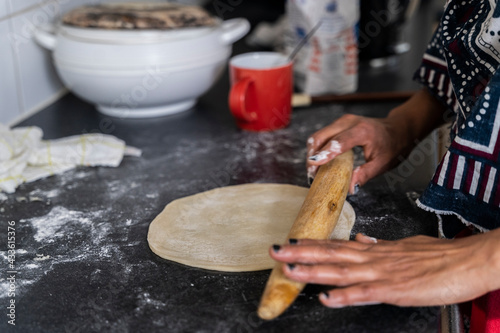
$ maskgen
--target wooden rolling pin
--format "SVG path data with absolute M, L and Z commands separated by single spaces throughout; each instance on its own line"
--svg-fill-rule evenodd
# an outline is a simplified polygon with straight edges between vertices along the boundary
M 353 165 L 353 152 L 351 150 L 344 153 L 320 168 L 294 223 L 288 235 L 287 240 L 291 238 L 299 239 L 303 238 L 312 239 L 328 239 L 336 225 L 343 207 L 352 175 Z M 259 317 L 266 320 L 274 319 L 284 312 L 292 303 L 304 287 L 306 283 L 301 283 L 287 279 L 282 270 L 282 263 L 277 263 L 271 273 L 259 305 L 258 312 Z

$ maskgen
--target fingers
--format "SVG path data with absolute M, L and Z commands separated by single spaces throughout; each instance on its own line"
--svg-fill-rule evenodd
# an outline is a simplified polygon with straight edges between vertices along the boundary
M 323 144 L 320 148 L 315 151 L 313 155 L 308 157 L 308 163 L 311 165 L 323 165 L 325 164 L 339 155 L 358 145 L 364 145 L 364 138 L 355 136 L 350 129 L 346 129 L 346 130 L 332 137 Z
M 328 307 L 335 308 L 339 308 L 347 306 L 360 306 L 380 304 L 385 302 L 385 295 L 390 292 L 381 282 L 376 282 L 372 283 L 365 283 L 356 285 L 346 288 L 339 288 L 321 293 L 319 299 L 322 304 Z
M 325 164 L 346 150 L 342 146 L 340 142 L 336 140 L 330 140 L 322 146 L 319 150 L 315 151 L 313 155 L 308 157 L 308 160 L 311 165 L 321 165 Z
M 357 194 L 360 188 L 366 184 L 369 180 L 377 176 L 385 171 L 379 160 L 371 160 L 364 164 L 355 168 L 353 172 L 349 189 L 349 194 Z
M 317 239 L 290 239 L 289 242 L 290 245 L 299 245 L 297 246 L 306 245 L 316 246 L 321 245 L 327 245 L 340 246 L 349 247 L 354 249 L 365 250 L 371 247 L 363 245 L 356 241 L 351 241 L 339 239 L 321 239 L 323 240 Z M 362 236 L 367 237 L 361 234 L 357 234 Z M 291 246 L 290 249 L 294 249 Z
M 342 132 L 351 127 L 358 122 L 361 117 L 352 115 L 345 115 L 336 121 L 311 135 L 307 141 L 308 153 L 308 157 L 312 156 L 319 148 L 323 147 L 334 136 Z
M 319 166 L 313 165 L 307 167 L 307 171 L 308 181 L 309 185 L 311 185 L 316 175 L 319 168 Z
M 308 149 L 307 164 L 308 178 L 310 183 L 312 183 L 311 179 L 315 179 L 314 178 L 320 166 L 325 164 L 332 160 L 336 157 L 350 149 L 354 148 L 354 142 L 356 141 L 350 140 L 345 141 L 341 135 L 329 141 L 323 146 L 318 150 Z
M 360 187 L 374 177 L 379 175 L 399 162 L 395 158 L 400 152 L 400 143 L 397 138 L 394 138 L 391 131 L 383 121 L 378 119 L 374 119 L 351 115 L 345 115 L 335 122 L 315 133 L 308 139 L 307 148 L 307 167 L 309 182 L 313 179 L 317 173 L 318 167 L 327 163 L 341 154 L 357 146 L 363 147 L 366 163 L 355 169 L 349 190 L 350 194 L 356 194 Z
M 361 243 L 368 244 L 377 244 L 378 242 L 379 241 L 375 238 L 364 235 L 360 233 L 358 233 L 355 238 L 356 241 Z
M 307 141 L 307 167 L 309 182 L 311 183 L 317 172 L 319 166 L 325 164 L 340 154 L 353 147 L 342 142 L 344 139 L 341 135 L 338 139 L 336 136 L 354 126 L 362 117 L 351 115 L 345 115 L 333 123 L 311 135 Z
M 307 141 L 307 169 L 309 184 L 313 180 L 318 170 L 318 167 L 327 163 L 339 155 L 357 146 L 363 146 L 366 151 L 372 143 L 376 125 L 373 121 L 368 120 L 363 117 L 351 115 L 345 115 L 335 122 L 313 134 Z M 350 190 L 351 195 L 356 192 L 356 185 L 360 186 L 366 183 L 372 174 L 369 167 L 368 172 L 360 174 L 360 179 L 353 181 Z
M 300 282 L 320 284 L 340 286 L 346 286 L 368 281 L 375 281 L 378 277 L 377 271 L 372 269 L 370 264 L 345 264 L 323 265 L 311 265 L 289 264 L 284 264 L 283 269 L 284 274 L 291 279 Z
M 454 240 L 445 240 L 427 236 L 415 236 L 395 241 L 385 241 L 358 234 L 355 241 L 322 240 L 291 239 L 288 244 L 273 248 L 271 255 L 275 259 L 284 263 L 282 267 L 285 275 L 293 280 L 341 287 L 322 294 L 319 300 L 326 306 L 337 307 L 383 303 L 405 306 L 430 306 L 457 303 L 473 299 L 489 291 L 498 289 L 498 284 L 488 284 L 488 281 L 496 281 L 497 271 L 486 268 L 491 262 L 490 256 L 476 256 L 471 259 L 467 254 L 485 252 L 484 244 L 496 244 L 489 249 L 497 249 L 497 238 L 489 238 L 489 234 L 477 235 Z
M 300 244 L 292 245 L 282 245 L 284 246 L 275 245 L 270 248 L 269 254 L 273 259 L 287 263 L 314 264 L 323 264 L 343 262 L 358 263 L 368 262 L 369 258 L 366 251 L 373 247 L 373 243 L 350 242 L 346 241 L 323 241 L 301 240 Z

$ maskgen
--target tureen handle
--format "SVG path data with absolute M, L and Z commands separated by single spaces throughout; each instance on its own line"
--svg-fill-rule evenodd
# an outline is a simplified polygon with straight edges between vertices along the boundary
M 221 40 L 225 45 L 229 45 L 235 42 L 247 34 L 250 29 L 250 24 L 248 20 L 243 18 L 235 18 L 222 22 L 221 28 L 222 30 Z
M 57 42 L 57 40 L 55 34 L 51 31 L 54 31 L 54 27 L 52 27 L 46 28 L 48 27 L 40 28 L 40 27 L 36 29 L 34 33 L 34 37 L 37 43 L 43 47 L 50 50 L 54 50 L 56 46 Z

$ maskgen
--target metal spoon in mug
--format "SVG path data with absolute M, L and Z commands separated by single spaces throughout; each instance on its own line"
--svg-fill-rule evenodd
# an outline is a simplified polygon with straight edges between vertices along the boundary
M 293 60 L 297 54 L 315 33 L 318 30 L 322 23 L 321 19 L 304 38 L 303 36 L 301 40 L 287 58 L 288 62 L 294 61 Z

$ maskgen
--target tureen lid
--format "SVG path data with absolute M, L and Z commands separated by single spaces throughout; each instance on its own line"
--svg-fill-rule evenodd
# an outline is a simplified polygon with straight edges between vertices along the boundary
M 158 3 L 139 2 L 135 3 L 120 3 L 93 5 L 80 7 L 71 11 L 64 15 L 63 20 L 63 24 L 82 28 L 91 28 L 117 30 L 150 30 L 154 29 L 161 30 L 167 30 L 190 27 L 210 27 L 218 25 L 219 20 L 211 15 L 201 7 L 184 5 L 171 3 Z

